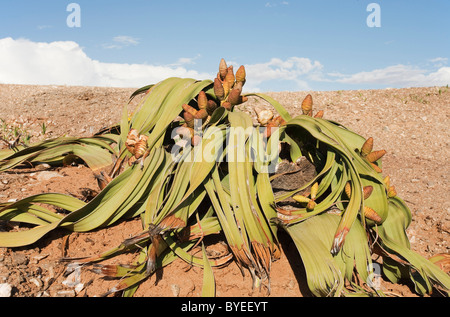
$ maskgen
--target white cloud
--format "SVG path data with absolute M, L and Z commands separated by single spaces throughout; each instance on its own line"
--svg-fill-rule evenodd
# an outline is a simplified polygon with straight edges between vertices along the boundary
M 431 59 L 428 61 L 435 63 L 447 63 L 448 59 L 449 58 L 442 57 L 439 57 Z
M 155 83 L 169 77 L 180 77 L 200 79 L 211 78 L 210 74 L 202 73 L 179 66 L 160 66 L 145 64 L 131 64 L 105 63 L 89 58 L 77 43 L 70 41 L 64 41 L 47 43 L 43 42 L 34 42 L 24 39 L 2 38 L 0 42 L 0 83 L 50 85 L 110 86 L 121 87 L 140 87 L 151 83 Z
M 247 83 L 250 84 L 253 91 L 257 90 L 257 86 L 264 82 L 275 81 L 289 81 L 293 82 L 296 89 L 306 90 L 310 88 L 307 82 L 311 80 L 317 80 L 321 75 L 321 71 L 323 67 L 321 63 L 317 61 L 313 61 L 307 58 L 295 57 L 291 57 L 285 60 L 277 58 L 272 58 L 269 62 L 263 63 L 245 65 L 247 76 Z
M 129 36 L 120 35 L 113 38 L 113 43 L 108 43 L 103 45 L 104 48 L 109 49 L 120 49 L 126 47 L 139 45 L 139 39 Z
M 384 68 L 347 75 L 339 73 L 329 73 L 328 75 L 336 78 L 335 81 L 340 83 L 351 84 L 365 84 L 380 85 L 392 87 L 408 87 L 435 86 L 446 85 L 450 83 L 450 67 L 442 67 L 434 71 L 427 70 L 413 66 L 398 64 L 400 65 L 389 66 Z
M 202 56 L 199 54 L 194 57 L 182 57 L 178 59 L 176 63 L 171 64 L 171 66 L 191 65 L 194 65 L 196 60 L 200 58 Z
M 266 2 L 265 7 L 269 8 L 274 7 L 275 7 L 279 4 L 284 5 L 289 5 L 289 2 L 287 1 L 283 1 L 279 3 L 276 3 Z
M 447 64 L 448 60 L 448 58 L 442 57 L 437 57 L 435 58 L 427 60 L 432 63 L 434 67 L 441 67 Z
M 95 86 L 138 87 L 157 82 L 169 77 L 177 77 L 201 79 L 213 79 L 217 71 L 212 69 L 211 73 L 203 73 L 191 68 L 200 55 L 193 57 L 182 57 L 172 64 L 164 65 L 113 63 L 106 63 L 90 58 L 77 43 L 72 41 L 42 42 L 35 42 L 25 39 L 2 38 L 0 42 L 0 83 L 9 84 L 64 85 Z M 447 58 L 440 57 L 427 61 L 434 64 L 426 64 L 427 68 L 401 64 L 352 74 L 346 74 L 335 72 L 324 72 L 324 66 L 318 61 L 300 57 L 290 57 L 285 59 L 273 58 L 266 62 L 251 64 L 245 64 L 247 76 L 247 83 L 244 90 L 255 92 L 265 90 L 277 91 L 286 90 L 312 90 L 312 86 L 325 83 L 340 84 L 338 89 L 363 85 L 400 88 L 404 87 L 435 86 L 444 86 L 450 83 L 450 67 L 440 65 L 447 63 Z M 116 40 L 132 45 L 133 41 L 125 37 Z M 239 63 L 229 62 L 237 69 Z

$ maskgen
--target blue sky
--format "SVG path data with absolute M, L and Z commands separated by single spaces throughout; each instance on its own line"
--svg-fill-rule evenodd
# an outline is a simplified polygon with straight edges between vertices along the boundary
M 138 87 L 173 76 L 203 79 L 215 76 L 220 59 L 225 58 L 230 65 L 245 65 L 248 73 L 247 89 L 255 91 L 278 91 L 398 88 L 416 86 L 442 86 L 450 84 L 450 18 L 450 0 L 415 1 L 411 0 L 372 1 L 354 0 L 279 1 L 275 0 L 181 1 L 106 0 L 76 1 L 51 0 L 31 1 L 1 1 L 0 3 L 0 83 L 33 84 L 53 84 Z M 80 7 L 80 27 L 68 27 L 66 19 L 72 13 L 66 10 L 72 1 Z M 380 27 L 368 27 L 367 17 L 376 11 L 366 11 L 370 3 L 378 3 Z

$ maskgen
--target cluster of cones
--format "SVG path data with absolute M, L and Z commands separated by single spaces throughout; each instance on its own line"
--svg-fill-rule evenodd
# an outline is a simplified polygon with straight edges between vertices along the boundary
M 386 154 L 386 150 L 373 150 L 374 139 L 370 136 L 365 142 L 359 151 L 360 156 L 370 164 L 377 173 L 382 173 L 381 168 L 375 163 Z M 304 195 L 296 195 L 291 198 L 300 203 L 306 204 L 306 209 L 310 211 L 314 210 L 316 203 L 315 199 L 318 191 L 318 183 L 314 183 L 311 188 L 311 192 Z M 259 122 L 262 126 L 273 127 L 282 125 L 285 122 L 279 117 L 274 117 L 272 111 L 265 109 L 257 113 Z M 317 112 L 313 117 L 313 102 L 312 97 L 309 93 L 304 99 L 301 104 L 302 114 L 316 118 L 323 118 L 324 113 L 322 110 Z M 364 210 L 365 217 L 377 223 L 381 223 L 382 219 L 375 210 L 365 205 Z M 389 175 L 384 178 L 385 187 L 389 198 L 397 195 L 397 193 L 394 186 L 391 187 Z M 363 188 L 363 195 L 365 201 L 372 193 L 373 187 L 369 185 Z M 352 190 L 350 182 L 348 182 L 345 187 L 345 192 L 348 198 L 351 196 Z M 292 214 L 288 211 L 278 208 L 277 207 L 278 213 L 288 216 Z
M 195 133 L 195 124 L 196 120 L 200 120 L 202 126 L 206 124 L 215 110 L 219 107 L 223 107 L 230 111 L 237 105 L 244 103 L 249 99 L 245 96 L 242 96 L 242 90 L 246 80 L 245 66 L 240 66 L 236 73 L 234 73 L 233 65 L 227 66 L 226 61 L 222 58 L 220 62 L 218 75 L 214 80 L 214 84 L 213 89 L 215 97 L 207 95 L 205 91 L 200 91 L 197 97 L 197 102 L 194 106 L 186 104 L 182 104 L 183 112 L 183 116 L 185 123 L 179 128 L 177 132 L 182 135 L 190 137 L 192 145 L 196 146 L 201 141 L 201 136 Z

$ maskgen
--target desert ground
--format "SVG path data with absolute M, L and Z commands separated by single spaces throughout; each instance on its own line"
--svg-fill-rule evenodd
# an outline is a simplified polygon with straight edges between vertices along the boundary
M 324 110 L 326 118 L 336 121 L 365 137 L 374 137 L 374 149 L 384 149 L 388 152 L 383 158 L 383 175 L 389 175 L 399 195 L 411 209 L 413 220 L 407 231 L 412 249 L 427 258 L 440 253 L 450 253 L 450 168 L 447 161 L 450 156 L 450 132 L 449 128 L 450 106 L 450 91 L 448 87 L 426 87 L 397 89 L 339 91 L 308 91 L 267 93 L 285 106 L 292 115 L 301 114 L 301 101 L 308 93 L 313 96 L 315 110 Z M 11 127 L 15 127 L 32 142 L 60 136 L 89 136 L 103 128 L 119 122 L 122 110 L 134 88 L 109 88 L 87 87 L 0 85 L 0 132 L 3 138 L 8 138 Z M 116 246 L 125 239 L 141 231 L 139 219 L 121 222 L 109 228 L 87 233 L 53 232 L 33 245 L 17 249 L 0 248 L 0 282 L 12 286 L 11 297 L 100 296 L 116 285 L 117 281 L 105 279 L 84 267 L 77 277 L 82 285 L 76 288 L 68 281 L 73 275 L 67 275 L 65 264 L 58 260 L 63 256 L 74 257 L 98 254 Z M 271 274 L 271 293 L 251 289 L 251 279 L 249 275 L 243 278 L 236 264 L 232 263 L 225 267 L 215 269 L 217 296 L 231 297 L 246 296 L 299 297 L 310 296 L 304 278 L 303 266 L 292 241 L 285 237 L 279 237 L 283 242 L 281 259 L 273 263 Z M 93 174 L 85 165 L 50 168 L 44 166 L 39 169 L 16 169 L 0 173 L 0 202 L 19 200 L 34 194 L 46 192 L 60 192 L 80 196 L 85 188 L 97 190 L 98 186 Z M 201 270 L 190 266 L 179 259 L 153 275 L 140 286 L 134 296 L 168 297 L 177 296 L 196 297 L 201 295 L 203 274 Z M 393 285 L 383 279 L 381 289 L 391 296 L 416 296 L 410 283 Z M 239 109 L 254 115 L 254 108 L 265 106 L 261 101 L 252 98 Z M 134 256 L 124 255 L 110 260 L 110 263 L 122 263 L 133 260 Z M 18 224 L 0 222 L 0 231 L 12 230 Z M 218 241 L 215 250 L 226 248 Z

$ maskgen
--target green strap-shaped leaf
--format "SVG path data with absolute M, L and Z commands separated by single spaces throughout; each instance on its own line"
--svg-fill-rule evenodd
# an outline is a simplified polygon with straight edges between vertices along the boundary
M 333 243 L 333 232 L 335 232 L 339 222 L 339 216 L 326 214 L 322 214 L 305 221 L 291 226 L 286 227 L 286 230 L 293 240 L 298 250 L 305 268 L 308 286 L 312 293 L 316 296 L 340 296 L 344 286 L 344 277 L 335 261 L 329 251 Z
M 211 266 L 209 262 L 204 244 L 202 242 L 203 263 L 203 269 L 204 273 L 203 277 L 202 296 L 203 297 L 215 297 L 215 283 L 214 274 Z

